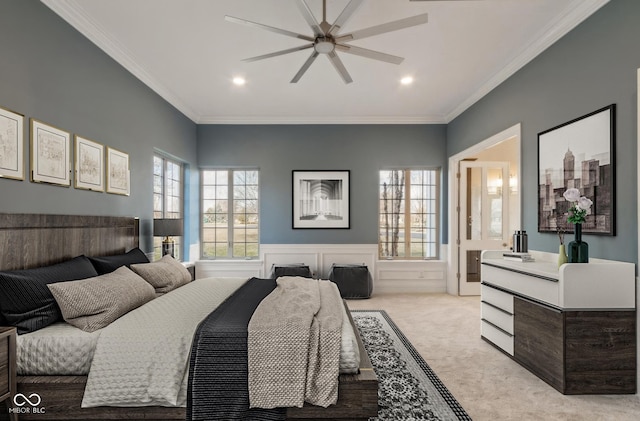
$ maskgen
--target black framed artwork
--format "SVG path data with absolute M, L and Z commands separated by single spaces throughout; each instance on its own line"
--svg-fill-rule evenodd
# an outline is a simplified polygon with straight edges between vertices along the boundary
M 320 170 L 312 171 L 292 170 L 292 196 L 293 208 L 292 212 L 293 218 L 292 225 L 294 229 L 302 228 L 307 229 L 350 229 L 350 196 L 349 192 L 350 188 L 349 182 L 350 174 L 349 170 L 334 171 L 330 170 Z
M 555 232 L 560 229 L 569 232 L 573 232 L 573 225 L 567 221 L 568 208 L 572 205 L 562 195 L 569 187 L 578 189 L 580 194 L 593 202 L 590 213 L 582 225 L 582 233 L 606 235 L 615 235 L 615 103 L 538 134 L 538 232 Z

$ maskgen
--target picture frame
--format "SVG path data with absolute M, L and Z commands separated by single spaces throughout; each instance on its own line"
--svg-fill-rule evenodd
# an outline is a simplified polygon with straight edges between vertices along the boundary
M 74 140 L 75 147 L 74 151 L 75 163 L 75 188 L 100 192 L 104 191 L 104 178 L 105 173 L 104 166 L 104 146 L 101 144 L 83 137 L 75 135 Z
M 566 220 L 571 203 L 564 198 L 563 193 L 569 188 L 577 188 L 582 196 L 589 198 L 594 203 L 582 226 L 582 233 L 615 236 L 615 103 L 607 106 L 538 134 L 538 232 L 555 232 L 560 229 L 566 232 L 573 232 L 574 226 Z
M 345 170 L 334 171 L 330 170 L 318 170 L 312 171 L 292 170 L 292 228 L 297 229 L 350 229 L 350 170 Z
M 0 178 L 4 178 L 18 180 L 24 180 L 24 115 L 18 113 L 0 106 Z
M 67 187 L 71 186 L 71 169 L 70 144 L 71 134 L 68 132 L 35 119 L 31 117 L 31 182 L 45 183 Z
M 106 189 L 107 193 L 123 195 L 130 195 L 130 179 L 129 158 L 128 154 L 112 148 L 107 147 L 107 160 Z

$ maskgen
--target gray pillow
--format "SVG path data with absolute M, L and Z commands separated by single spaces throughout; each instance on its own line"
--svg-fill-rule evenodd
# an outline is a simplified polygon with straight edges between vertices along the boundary
M 186 269 L 182 263 L 176 260 L 169 255 L 165 255 L 158 261 L 152 263 L 140 264 L 132 264 L 130 268 L 153 286 L 157 294 L 163 294 L 188 283 L 191 281 L 191 273 Z
M 87 279 L 49 284 L 49 288 L 60 308 L 65 321 L 87 332 L 92 332 L 106 326 L 116 319 L 130 311 L 155 298 L 155 293 L 152 286 L 125 266 L 122 266 L 111 273 Z

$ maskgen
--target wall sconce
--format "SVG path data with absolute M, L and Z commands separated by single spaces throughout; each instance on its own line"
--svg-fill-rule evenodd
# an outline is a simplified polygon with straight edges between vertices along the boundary
M 511 194 L 516 194 L 518 191 L 518 180 L 516 176 L 515 175 L 511 175 L 509 179 L 509 189 Z
M 162 255 L 170 254 L 174 258 L 174 244 L 173 236 L 183 236 L 183 219 L 154 219 L 153 228 L 154 236 L 161 236 L 165 237 L 162 243 Z

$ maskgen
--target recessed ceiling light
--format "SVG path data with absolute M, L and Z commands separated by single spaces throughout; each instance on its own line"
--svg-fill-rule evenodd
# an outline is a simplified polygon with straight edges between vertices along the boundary
M 413 83 L 413 77 L 409 76 L 405 77 L 403 77 L 400 82 L 404 85 L 409 85 Z
M 233 79 L 233 83 L 236 85 L 241 86 L 245 84 L 246 82 L 246 80 L 242 77 L 234 77 Z

